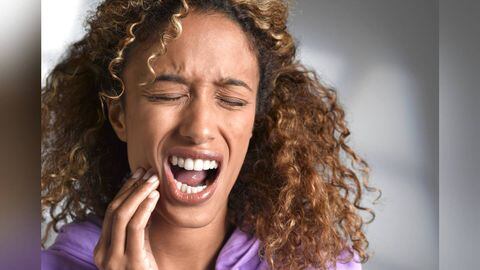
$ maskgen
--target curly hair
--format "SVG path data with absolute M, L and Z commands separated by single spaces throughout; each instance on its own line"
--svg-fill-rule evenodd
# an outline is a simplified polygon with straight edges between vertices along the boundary
M 102 217 L 108 204 L 120 188 L 122 178 L 129 172 L 126 145 L 118 139 L 105 116 L 107 112 L 103 104 L 108 99 L 123 101 L 124 86 L 120 75 L 126 63 L 127 55 L 133 46 L 152 37 L 160 43 L 158 52 L 150 56 L 146 64 L 152 73 L 151 60 L 159 55 L 166 53 L 166 43 L 182 34 L 181 19 L 193 10 L 206 13 L 219 12 L 238 23 L 247 35 L 259 61 L 260 77 L 253 134 L 245 160 L 228 202 L 228 218 L 232 223 L 261 240 L 260 256 L 266 260 L 272 269 L 300 269 L 308 266 L 323 269 L 339 260 L 345 249 L 349 254 L 342 261 L 350 261 L 356 253 L 362 263 L 369 259 L 368 243 L 363 227 L 375 219 L 375 212 L 362 204 L 367 192 L 377 192 L 380 199 L 381 191 L 369 185 L 369 166 L 346 142 L 350 134 L 346 124 L 344 111 L 338 102 L 335 89 L 322 84 L 314 71 L 309 70 L 296 59 L 296 44 L 287 30 L 289 4 L 281 0 L 127 0 L 106 0 L 87 19 L 87 34 L 71 46 L 61 62 L 51 71 L 42 90 L 42 169 L 41 173 L 42 211 L 48 210 L 51 218 L 42 241 L 44 245 L 50 229 L 58 232 L 58 225 L 68 219 L 81 220 L 90 212 Z M 361 213 L 369 213 L 371 218 L 367 221 Z

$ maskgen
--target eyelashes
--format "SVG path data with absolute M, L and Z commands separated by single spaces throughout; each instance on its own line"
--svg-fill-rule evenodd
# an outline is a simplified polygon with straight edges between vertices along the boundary
M 146 96 L 149 101 L 157 102 L 160 101 L 176 101 L 182 98 L 183 96 L 172 97 L 159 95 L 150 95 Z
M 235 99 L 219 98 L 218 98 L 220 101 L 231 106 L 238 107 L 243 107 L 247 105 L 248 104 L 244 101 L 237 100 Z
M 179 101 L 183 98 L 188 98 L 188 96 L 186 95 L 175 96 L 165 95 L 146 95 L 147 99 L 152 102 L 171 103 L 175 103 Z M 244 107 L 249 104 L 245 101 L 240 99 L 234 98 L 228 98 L 220 96 L 216 96 L 219 102 L 225 105 L 232 107 Z

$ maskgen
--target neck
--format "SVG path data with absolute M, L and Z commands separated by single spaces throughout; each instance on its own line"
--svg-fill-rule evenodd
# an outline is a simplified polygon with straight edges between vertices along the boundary
M 152 251 L 159 269 L 184 269 L 199 270 L 214 269 L 217 256 L 234 227 L 227 223 L 226 214 L 226 209 L 223 209 L 215 219 L 209 224 L 203 227 L 197 228 L 188 228 L 176 226 L 168 222 L 159 214 L 155 212 L 152 215 L 149 235 Z

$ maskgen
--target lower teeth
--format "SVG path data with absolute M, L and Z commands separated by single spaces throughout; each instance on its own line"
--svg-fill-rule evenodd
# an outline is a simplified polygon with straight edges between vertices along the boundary
M 204 185 L 193 187 L 188 185 L 180 182 L 175 179 L 176 188 L 184 193 L 190 194 L 194 194 L 203 191 L 207 186 L 208 185 Z

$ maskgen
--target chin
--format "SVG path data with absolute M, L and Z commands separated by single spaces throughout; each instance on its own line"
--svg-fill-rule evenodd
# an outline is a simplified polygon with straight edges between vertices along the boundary
M 190 207 L 174 205 L 171 205 L 167 202 L 160 200 L 157 205 L 155 209 L 153 214 L 157 215 L 165 222 L 173 226 L 185 228 L 200 228 L 205 227 L 221 218 L 222 223 L 226 214 L 222 210 L 227 208 L 227 201 L 224 202 L 224 207 L 219 207 L 214 205 L 210 206 L 206 205 L 202 207 Z

